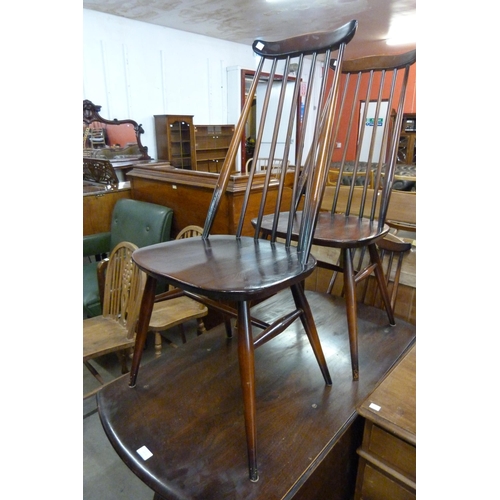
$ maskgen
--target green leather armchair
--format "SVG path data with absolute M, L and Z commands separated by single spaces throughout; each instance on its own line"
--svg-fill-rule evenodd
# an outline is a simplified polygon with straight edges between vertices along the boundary
M 83 236 L 83 252 L 84 258 L 109 253 L 119 242 L 126 241 L 133 243 L 140 248 L 154 244 L 170 240 L 173 210 L 165 206 L 129 199 L 122 199 L 117 201 L 113 211 L 110 231 L 91 235 Z M 98 262 L 83 262 L 83 309 L 86 317 L 94 317 L 102 313 L 97 270 Z

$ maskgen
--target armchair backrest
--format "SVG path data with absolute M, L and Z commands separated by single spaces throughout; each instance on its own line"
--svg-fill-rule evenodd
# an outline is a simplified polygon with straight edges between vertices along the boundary
M 173 211 L 172 209 L 164 206 L 136 200 L 128 199 L 121 199 L 116 202 L 112 215 L 111 228 L 111 249 L 115 248 L 118 243 L 125 241 L 131 242 L 140 248 L 146 246 L 170 240 Z

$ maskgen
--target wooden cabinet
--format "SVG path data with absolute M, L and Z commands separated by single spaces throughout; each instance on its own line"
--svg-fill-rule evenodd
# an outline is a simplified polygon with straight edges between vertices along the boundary
M 196 169 L 196 164 L 195 137 L 194 132 L 193 119 L 193 115 L 154 115 L 157 150 L 157 159 L 169 161 L 174 167 L 184 169 Z
M 155 165 L 139 165 L 128 174 L 131 183 L 133 199 L 165 205 L 173 209 L 175 214 L 172 223 L 172 238 L 184 227 L 191 224 L 198 225 L 203 227 L 218 178 L 217 174 L 213 173 L 181 170 L 159 163 Z M 231 175 L 218 212 L 215 218 L 211 234 L 235 234 L 238 225 L 244 198 L 248 175 L 236 173 Z M 249 207 L 243 225 L 243 235 L 253 236 L 254 232 L 251 220 L 257 216 L 265 173 L 255 173 L 254 185 L 248 201 Z M 267 214 L 275 202 L 278 195 L 278 187 L 276 182 L 269 189 L 267 203 Z M 283 193 L 283 204 L 289 204 L 292 194 L 292 172 L 290 172 L 287 184 Z
M 100 184 L 83 181 L 83 236 L 110 231 L 112 214 L 116 202 L 120 199 L 131 198 L 131 191 L 130 182 L 121 182 L 115 187 L 110 188 Z
M 416 164 L 416 114 L 403 114 L 403 123 L 399 142 L 398 153 L 398 157 L 397 159 L 398 163 L 409 164 Z
M 220 172 L 222 165 L 227 154 L 228 150 L 234 131 L 234 125 L 195 125 L 195 132 L 196 166 L 196 170 L 210 172 Z
M 358 449 L 359 461 L 355 500 L 367 499 L 374 500 L 416 500 L 416 345 L 408 353 L 379 386 L 363 403 L 358 410 L 359 414 L 365 418 L 365 425 L 362 446 Z
M 228 150 L 234 131 L 234 125 L 193 125 L 193 115 L 154 115 L 158 160 L 169 161 L 171 165 L 177 168 L 218 173 L 220 171 Z

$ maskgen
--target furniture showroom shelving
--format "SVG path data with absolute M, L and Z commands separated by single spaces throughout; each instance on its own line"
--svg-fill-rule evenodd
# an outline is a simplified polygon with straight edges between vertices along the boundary
M 196 170 L 200 171 L 219 172 L 222 166 L 224 160 L 227 154 L 229 145 L 234 132 L 234 125 L 195 125 L 196 155 Z
M 193 115 L 154 115 L 157 150 L 157 159 L 169 161 L 172 166 L 183 169 L 196 169 L 196 152 L 194 147 L 195 141 L 193 119 Z
M 230 142 L 234 132 L 234 125 L 193 125 L 193 115 L 154 115 L 157 147 L 157 160 L 167 160 L 176 168 L 219 173 L 226 156 Z

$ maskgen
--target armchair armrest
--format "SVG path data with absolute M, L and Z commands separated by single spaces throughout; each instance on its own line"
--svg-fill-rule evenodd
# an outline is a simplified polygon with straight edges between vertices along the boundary
M 101 233 L 83 236 L 83 257 L 106 253 L 109 253 L 111 249 L 110 247 L 111 243 L 111 232 L 105 232 Z

